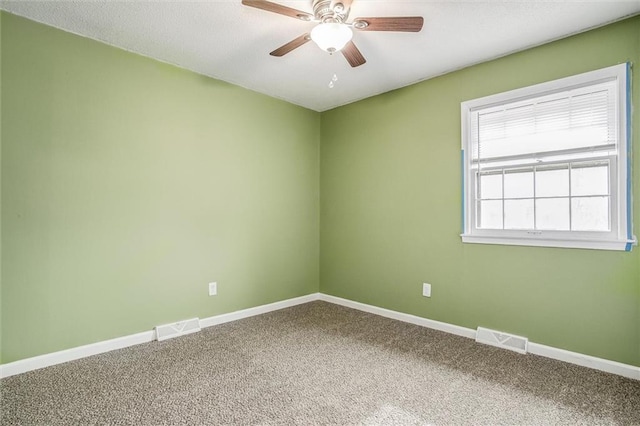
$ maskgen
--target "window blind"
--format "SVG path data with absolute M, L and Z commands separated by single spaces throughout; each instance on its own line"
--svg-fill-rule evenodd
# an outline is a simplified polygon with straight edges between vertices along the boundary
M 594 156 L 615 153 L 617 144 L 616 89 L 615 81 L 610 81 L 553 93 L 533 99 L 527 99 L 472 111 L 471 126 L 472 163 L 477 167 L 496 165 L 504 166 L 551 160 L 559 155 L 561 160 L 570 160 L 585 157 L 584 153 L 590 153 Z

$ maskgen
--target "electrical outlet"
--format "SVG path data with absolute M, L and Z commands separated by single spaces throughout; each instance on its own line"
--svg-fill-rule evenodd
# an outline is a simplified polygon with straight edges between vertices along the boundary
M 427 283 L 423 283 L 423 288 L 422 295 L 426 297 L 431 297 L 431 285 Z
M 217 284 L 216 282 L 212 282 L 210 283 L 209 284 L 209 295 L 212 296 L 217 295 Z

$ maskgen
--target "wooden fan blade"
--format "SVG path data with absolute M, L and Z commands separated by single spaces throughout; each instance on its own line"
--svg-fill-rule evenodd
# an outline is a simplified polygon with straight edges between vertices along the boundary
M 309 33 L 300 36 L 278 48 L 270 53 L 271 56 L 281 57 L 282 56 L 301 46 L 309 41 L 310 37 Z
M 361 31 L 386 31 L 409 32 L 418 32 L 422 29 L 424 20 L 423 17 L 417 16 L 412 17 L 380 17 L 358 18 L 353 21 L 353 27 Z
M 348 62 L 352 67 L 357 67 L 367 62 L 361 53 L 352 41 L 349 41 L 341 50 L 341 51 Z
M 309 13 L 301 11 L 291 8 L 275 3 L 264 0 L 242 0 L 242 4 L 248 6 L 272 12 L 302 20 L 306 21 L 310 21 L 314 19 L 313 15 Z

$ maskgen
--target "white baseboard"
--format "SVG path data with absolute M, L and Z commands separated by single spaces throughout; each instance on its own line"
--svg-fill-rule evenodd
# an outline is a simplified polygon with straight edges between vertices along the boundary
M 0 365 L 0 378 L 7 377 L 58 364 L 127 347 L 150 342 L 156 339 L 155 332 L 152 330 L 86 345 L 16 361 Z M 200 327 L 207 327 L 257 315 L 313 301 L 319 299 L 319 293 L 312 294 L 229 313 L 206 318 L 200 320 Z
M 16 361 L 0 365 L 0 378 L 3 378 L 50 366 L 91 356 L 139 344 L 150 342 L 155 339 L 155 332 L 152 330 L 86 345 Z
M 385 317 L 473 339 L 476 337 L 476 330 L 374 306 L 321 293 L 314 293 L 308 295 L 206 318 L 200 320 L 200 326 L 204 328 L 258 315 L 314 301 L 320 300 Z M 0 365 L 0 378 L 7 377 L 50 366 L 82 358 L 155 340 L 155 331 L 148 331 L 131 335 L 34 357 Z M 535 343 L 528 342 L 528 353 L 558 360 L 634 379 L 640 380 L 640 367 L 634 366 Z
M 528 352 L 537 355 L 562 361 L 614 374 L 633 379 L 640 380 L 640 367 L 638 367 L 609 360 L 569 351 L 536 343 L 528 342 Z
M 202 328 L 208 327 L 225 323 L 270 312 L 314 301 L 319 300 L 320 292 L 272 303 L 229 313 L 201 319 L 200 324 Z
M 640 380 L 640 367 L 630 365 L 569 351 L 532 342 L 528 342 L 527 352 L 533 354 L 570 363 L 610 373 L 633 379 Z M 452 334 L 474 339 L 476 335 L 476 330 L 471 329 L 447 323 L 432 320 L 412 315 L 386 309 L 320 293 L 319 299 L 328 302 L 397 320 L 442 331 Z
M 389 318 L 421 326 L 469 338 L 475 339 L 476 331 L 468 328 L 446 323 L 391 310 L 370 305 L 321 293 L 320 292 L 319 299 L 328 302 Z

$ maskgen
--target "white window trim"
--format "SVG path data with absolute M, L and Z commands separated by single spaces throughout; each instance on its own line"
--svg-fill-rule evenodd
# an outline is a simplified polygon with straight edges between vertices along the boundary
M 461 235 L 463 243 L 474 243 L 531 246 L 631 251 L 632 246 L 637 245 L 637 239 L 632 233 L 632 211 L 630 165 L 631 131 L 630 127 L 631 111 L 630 63 L 617 65 L 557 80 L 463 102 L 461 106 L 462 133 L 463 197 L 463 231 Z M 474 181 L 471 166 L 471 155 L 465 155 L 465 151 L 471 152 L 470 122 L 472 111 L 531 97 L 537 97 L 551 93 L 616 79 L 618 83 L 617 99 L 619 115 L 618 132 L 616 191 L 610 202 L 615 203 L 611 212 L 617 216 L 617 227 L 605 235 L 594 232 L 563 231 L 491 230 L 474 228 L 475 212 L 471 206 L 475 205 L 474 190 L 470 190 Z

